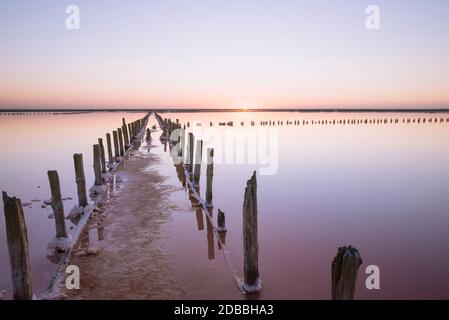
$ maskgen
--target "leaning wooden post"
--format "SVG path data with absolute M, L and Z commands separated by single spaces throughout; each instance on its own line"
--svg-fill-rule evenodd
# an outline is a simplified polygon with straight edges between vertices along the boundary
M 125 125 L 122 126 L 122 131 L 124 136 L 125 150 L 127 150 L 128 149 L 130 144 L 129 139 L 128 133 L 127 130 L 127 126 Z
M 111 137 L 110 133 L 107 133 L 106 136 L 107 142 L 108 156 L 109 164 L 113 164 L 114 162 L 114 160 L 112 150 Z
M 102 138 L 98 138 L 98 142 L 100 149 L 101 167 L 101 172 L 103 173 L 107 173 L 106 163 L 105 156 L 105 151 L 103 143 L 103 139 Z
M 213 207 L 212 197 L 213 198 L 212 190 L 213 174 L 213 165 L 214 149 L 212 148 L 208 148 L 207 151 L 207 166 L 206 175 L 207 179 L 206 188 L 206 205 L 209 209 Z
M 113 131 L 113 139 L 114 145 L 115 157 L 115 161 L 119 161 L 117 159 L 119 158 L 120 154 L 120 152 L 118 142 L 118 136 L 117 131 Z
M 59 177 L 57 171 L 48 171 L 47 173 L 48 175 L 50 186 L 52 198 L 51 199 L 51 204 L 53 211 L 55 220 L 56 230 L 56 238 L 67 238 L 67 234 L 65 222 L 64 210 L 61 193 Z
M 11 271 L 13 288 L 13 298 L 16 300 L 32 300 L 32 281 L 29 256 L 27 229 L 20 199 L 8 197 L 7 193 L 3 191 L 3 196 L 7 244 L 9 253 Z
M 202 139 L 197 141 L 195 157 L 194 174 L 193 178 L 194 182 L 194 186 L 199 189 L 201 172 L 202 152 L 203 143 Z
M 353 300 L 354 297 L 357 275 L 358 269 L 363 262 L 357 249 L 350 246 L 338 247 L 338 251 L 332 262 L 332 300 Z
M 243 228 L 244 250 L 244 273 L 243 288 L 245 292 L 249 293 L 261 290 L 261 283 L 258 268 L 258 219 L 257 196 L 257 186 L 256 173 L 254 170 L 252 177 L 247 181 L 247 185 L 245 189 L 243 208 Z
M 120 156 L 123 156 L 124 155 L 124 151 L 123 138 L 122 130 L 121 128 L 117 128 L 118 136 L 119 140 L 119 144 Z
M 77 188 L 78 198 L 78 203 L 80 207 L 84 207 L 88 205 L 86 188 L 86 184 L 84 171 L 83 160 L 83 155 L 81 154 L 74 154 L 73 158 L 74 158 L 75 171 L 76 177 Z
M 102 185 L 101 168 L 101 162 L 100 157 L 101 159 L 100 152 L 100 147 L 98 144 L 94 144 L 96 145 L 93 145 L 93 164 L 95 180 L 95 186 L 98 186 Z

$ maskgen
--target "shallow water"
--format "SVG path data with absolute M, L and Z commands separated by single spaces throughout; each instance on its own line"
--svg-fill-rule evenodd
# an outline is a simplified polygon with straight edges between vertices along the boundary
M 242 210 L 244 187 L 253 170 L 257 170 L 259 221 L 259 265 L 262 281 L 262 293 L 252 298 L 330 299 L 330 264 L 340 245 L 353 244 L 360 252 L 363 260 L 358 279 L 356 298 L 449 298 L 449 279 L 445 272 L 449 267 L 449 161 L 449 131 L 448 114 L 268 113 L 190 113 L 161 115 L 185 122 L 201 121 L 201 126 L 193 125 L 189 128 L 199 138 L 201 129 L 206 136 L 211 121 L 218 137 L 224 137 L 226 130 L 236 132 L 242 128 L 256 131 L 261 136 L 273 134 L 275 145 L 269 147 L 278 163 L 273 175 L 262 175 L 263 169 L 269 166 L 257 156 L 253 164 L 236 164 L 224 159 L 229 150 L 217 141 L 205 141 L 204 150 L 213 145 L 216 153 L 213 184 L 214 224 L 218 207 L 226 213 L 227 234 L 225 240 L 232 266 L 241 277 L 243 268 L 242 247 Z M 74 200 L 65 202 L 66 213 L 72 207 L 76 196 L 72 154 L 83 151 L 88 186 L 93 184 L 91 147 L 98 137 L 120 125 L 123 115 L 130 121 L 142 116 L 137 114 L 93 113 L 89 114 L 46 116 L 0 116 L 0 148 L 5 151 L 0 166 L 0 188 L 28 202 L 34 198 L 47 199 L 49 194 L 46 170 L 55 168 L 59 171 L 64 196 L 71 196 Z M 183 190 L 171 193 L 171 200 L 178 208 L 165 228 L 167 235 L 165 249 L 177 278 L 186 293 L 186 298 L 198 299 L 227 298 L 242 298 L 205 217 L 192 208 L 187 195 Z M 34 291 L 43 290 L 55 266 L 46 257 L 46 245 L 54 234 L 53 220 L 47 218 L 51 208 L 43 209 L 38 201 L 25 211 L 29 234 Z M 10 278 L 2 215 L 0 219 L 0 289 L 10 289 Z M 181 186 L 168 153 L 159 142 L 155 142 L 154 152 L 160 154 L 163 161 L 156 167 L 161 174 L 168 177 L 168 183 Z M 381 273 L 381 290 L 365 289 L 365 267 L 373 264 L 379 266 Z M 204 196 L 206 167 L 202 165 L 200 193 Z M 400 123 L 370 124 L 369 120 L 397 119 Z M 284 125 L 261 126 L 259 121 L 282 120 Z M 368 120 L 367 124 L 347 124 L 348 119 Z M 232 121 L 235 127 L 219 127 L 218 122 Z M 418 118 L 433 119 L 432 123 L 412 122 Z M 433 123 L 435 118 L 445 118 L 444 122 Z M 299 120 L 299 126 L 286 123 Z M 251 120 L 255 121 L 254 128 L 249 125 Z M 337 123 L 344 118 L 345 124 Z

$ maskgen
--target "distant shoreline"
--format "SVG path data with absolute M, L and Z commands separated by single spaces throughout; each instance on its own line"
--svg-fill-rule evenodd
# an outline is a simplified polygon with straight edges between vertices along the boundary
M 148 112 L 153 111 L 159 113 L 196 113 L 209 112 L 207 113 L 216 112 L 287 112 L 310 113 L 449 113 L 449 108 L 445 108 L 437 109 L 433 108 L 429 109 L 422 108 L 410 109 L 411 108 L 403 109 L 387 109 L 377 108 L 369 109 L 365 108 L 361 109 L 322 108 L 318 109 L 248 109 L 244 110 L 240 109 L 187 109 L 165 108 L 155 108 L 153 109 L 149 108 L 135 109 L 137 108 L 127 109 L 122 108 L 118 109 L 103 109 L 94 108 L 90 109 L 1 109 L 0 114 L 9 113 L 79 113 L 102 112 Z

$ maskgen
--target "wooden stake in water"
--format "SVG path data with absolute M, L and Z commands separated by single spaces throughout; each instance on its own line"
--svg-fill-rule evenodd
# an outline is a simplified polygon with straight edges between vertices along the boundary
M 355 291 L 356 282 L 358 270 L 362 262 L 360 255 L 357 249 L 350 246 L 339 247 L 337 254 L 332 262 L 332 300 L 353 300 Z
M 194 186 L 197 188 L 199 188 L 201 172 L 202 152 L 203 145 L 203 141 L 201 140 L 197 140 L 196 150 L 195 157 L 194 173 L 193 178 Z
M 7 193 L 3 191 L 3 198 L 5 218 L 6 233 L 7 243 L 9 254 L 13 288 L 13 298 L 16 300 L 32 300 L 32 280 L 29 259 L 29 253 L 27 233 L 27 229 L 20 199 L 8 197 Z
M 217 223 L 217 231 L 220 232 L 225 232 L 226 230 L 225 217 L 225 213 L 219 209 L 218 208 Z
M 190 177 L 192 177 L 193 171 L 193 161 L 194 143 L 194 138 L 193 133 L 189 133 L 188 136 L 189 137 L 188 142 L 188 151 L 186 161 L 187 166 Z
M 115 152 L 115 160 L 116 162 L 120 155 L 120 153 L 118 140 L 118 136 L 117 131 L 114 130 L 113 133 L 114 150 Z
M 122 130 L 123 129 L 119 128 L 117 130 L 118 133 L 119 143 L 120 156 L 123 156 L 124 155 L 124 151 L 123 138 Z
M 243 207 L 243 229 L 244 251 L 244 274 L 243 287 L 244 291 L 249 293 L 259 291 L 261 288 L 261 283 L 258 268 L 258 219 L 257 196 L 257 186 L 256 173 L 254 170 L 252 177 L 247 181 L 247 185 L 245 191 Z
M 65 222 L 64 210 L 62 198 L 61 194 L 59 177 L 57 171 L 48 171 L 47 173 L 48 175 L 50 186 L 52 198 L 51 199 L 51 204 L 53 211 L 55 220 L 56 232 L 56 238 L 67 238 L 67 234 Z
M 110 133 L 107 133 L 106 136 L 107 142 L 108 156 L 109 164 L 115 163 L 114 162 L 114 160 L 112 150 L 111 137 Z
M 213 176 L 213 169 L 214 163 L 213 165 L 214 149 L 212 148 L 208 148 L 207 151 L 207 166 L 206 175 L 207 179 L 206 188 L 206 205 L 209 209 L 213 207 L 212 197 L 213 198 L 212 188 Z
M 103 143 L 103 139 L 102 138 L 98 138 L 98 142 L 100 149 L 101 168 L 101 170 L 102 173 L 107 173 L 106 163 L 105 156 L 105 151 Z
M 79 206 L 84 207 L 88 205 L 87 197 L 86 184 L 84 171 L 83 160 L 83 155 L 81 154 L 74 154 L 73 158 L 74 158 L 75 171 L 77 188 Z
M 129 138 L 127 130 L 127 126 L 125 125 L 123 125 L 122 128 L 122 132 L 124 137 L 125 149 L 126 150 L 128 149 L 130 142 L 129 143 Z
M 100 147 L 98 144 L 94 144 L 96 145 L 93 145 L 93 164 L 95 179 L 95 186 L 99 186 L 102 185 L 101 168 L 101 162 L 100 157 L 101 159 L 100 152 Z

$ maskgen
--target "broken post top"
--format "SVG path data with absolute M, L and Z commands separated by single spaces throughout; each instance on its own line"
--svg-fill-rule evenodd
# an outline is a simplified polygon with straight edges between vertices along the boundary
M 247 185 L 245 189 L 244 203 L 244 207 L 248 205 L 248 201 L 252 200 L 257 199 L 257 184 L 256 171 L 253 171 L 253 174 L 251 178 L 247 181 Z M 254 205 L 254 209 L 257 213 L 257 201 L 253 201 Z
M 332 300 L 352 300 L 354 297 L 358 269 L 363 262 L 357 249 L 351 246 L 338 247 L 338 251 L 332 262 Z

